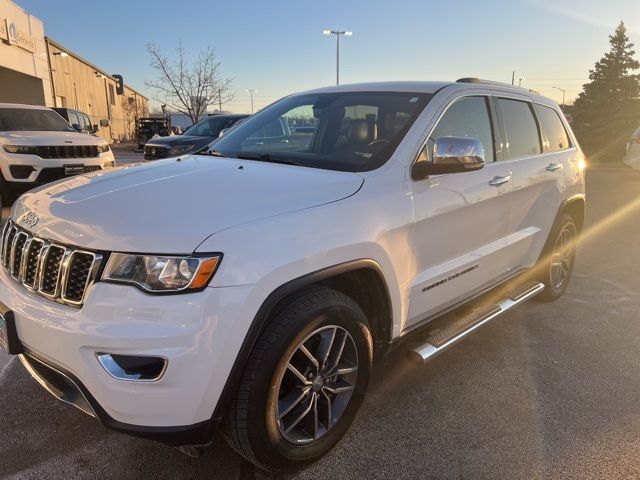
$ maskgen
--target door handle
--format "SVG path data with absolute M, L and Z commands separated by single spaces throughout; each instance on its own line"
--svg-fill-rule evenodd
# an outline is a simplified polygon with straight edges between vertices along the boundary
M 504 184 L 510 181 L 511 179 L 511 175 L 506 175 L 504 176 L 495 176 L 489 183 L 490 186 L 499 186 Z
M 553 172 L 558 170 L 562 168 L 562 164 L 560 163 L 550 163 L 546 168 L 547 171 Z

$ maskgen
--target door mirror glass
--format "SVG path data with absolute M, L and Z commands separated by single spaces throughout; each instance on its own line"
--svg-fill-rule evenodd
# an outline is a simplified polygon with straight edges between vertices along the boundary
M 433 144 L 433 152 L 430 161 L 425 160 L 416 162 L 412 168 L 412 177 L 415 179 L 422 179 L 430 175 L 463 172 L 477 170 L 483 168 L 485 161 L 485 151 L 482 142 L 476 139 L 465 137 L 458 137 L 448 136 L 446 137 L 437 137 Z
M 95 124 L 92 127 L 93 133 L 97 133 L 99 130 L 99 125 Z

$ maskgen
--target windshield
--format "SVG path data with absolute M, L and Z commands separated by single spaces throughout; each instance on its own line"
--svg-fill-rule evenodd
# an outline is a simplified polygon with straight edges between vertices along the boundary
M 432 95 L 421 93 L 371 92 L 341 92 L 303 95 L 288 97 L 275 103 L 248 119 L 230 132 L 215 144 L 215 153 L 225 156 L 294 164 L 312 167 L 345 171 L 368 171 L 379 167 L 387 161 Z
M 0 111 L 0 131 L 49 131 L 76 132 L 59 114 L 51 110 L 11 108 L 2 108 Z
M 241 117 L 231 117 L 214 116 L 203 119 L 186 130 L 183 135 L 210 137 L 218 137 L 221 131 L 226 128 L 230 128 L 234 123 L 241 119 Z

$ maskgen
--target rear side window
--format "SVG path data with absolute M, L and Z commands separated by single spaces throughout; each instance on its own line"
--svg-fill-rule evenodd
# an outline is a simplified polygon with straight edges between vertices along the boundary
M 522 158 L 536 155 L 541 153 L 541 145 L 537 126 L 530 103 L 523 101 L 500 98 L 497 101 L 505 128 L 507 149 L 510 159 Z
M 534 107 L 539 118 L 543 139 L 543 144 L 545 151 L 553 152 L 571 147 L 566 130 L 557 112 L 552 108 L 545 106 L 536 104 Z
M 90 120 L 87 115 L 80 115 L 80 117 L 83 123 L 82 122 L 82 126 L 85 130 L 90 131 L 92 130 L 92 128 Z
M 420 160 L 430 158 L 434 143 L 437 138 L 450 136 L 471 138 L 481 141 L 485 151 L 485 162 L 494 162 L 494 147 L 492 126 L 486 97 L 477 97 L 466 97 L 456 101 L 448 108 L 433 131 L 423 151 L 420 156 Z

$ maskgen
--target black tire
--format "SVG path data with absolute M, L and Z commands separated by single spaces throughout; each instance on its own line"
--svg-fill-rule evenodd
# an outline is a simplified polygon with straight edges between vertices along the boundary
M 260 468 L 273 473 L 282 472 L 293 472 L 318 459 L 334 447 L 348 430 L 358 411 L 367 388 L 372 359 L 372 343 L 365 315 L 357 303 L 342 293 L 326 287 L 313 287 L 292 297 L 270 321 L 258 340 L 249 358 L 236 396 L 225 417 L 223 432 L 232 448 Z M 329 426 L 322 435 L 314 439 L 320 430 L 317 412 L 310 420 L 315 424 L 313 437 L 304 445 L 292 443 L 285 435 L 292 435 L 284 432 L 285 416 L 294 414 L 283 414 L 281 422 L 277 418 L 284 400 L 280 398 L 286 375 L 292 375 L 287 366 L 294 362 L 294 355 L 300 355 L 300 344 L 313 351 L 314 335 L 323 335 L 333 329 L 343 335 L 346 346 L 337 355 L 334 368 L 338 371 L 338 360 L 347 347 L 357 353 L 356 372 L 352 374 L 352 388 L 349 398 L 340 402 L 344 409 L 331 426 L 331 412 L 327 417 Z M 324 385 L 322 376 L 318 374 L 310 388 L 311 395 L 317 396 L 314 411 L 318 411 L 324 388 L 314 393 L 317 379 Z M 297 408 L 304 412 L 305 404 L 301 401 Z M 326 351 L 331 352 L 333 339 L 329 346 Z M 293 409 L 296 419 L 299 414 Z M 317 344 L 320 351 L 322 342 Z M 295 361 L 303 361 L 300 356 Z M 334 332 L 333 340 L 338 338 Z M 313 405 L 313 400 L 306 404 Z
M 576 250 L 578 235 L 578 230 L 574 220 L 569 214 L 563 213 L 554 227 L 543 250 L 541 258 L 537 266 L 539 280 L 545 285 L 545 289 L 535 298 L 540 301 L 545 302 L 551 302 L 560 298 L 564 293 L 568 285 L 572 275 L 575 262 Z M 563 255 L 562 266 L 558 267 L 557 263 L 558 256 L 555 254 L 559 251 L 566 251 L 566 255 Z M 558 268 L 561 268 L 564 272 L 562 280 L 558 280 Z M 562 242 L 566 242 L 566 249 L 561 246 Z

